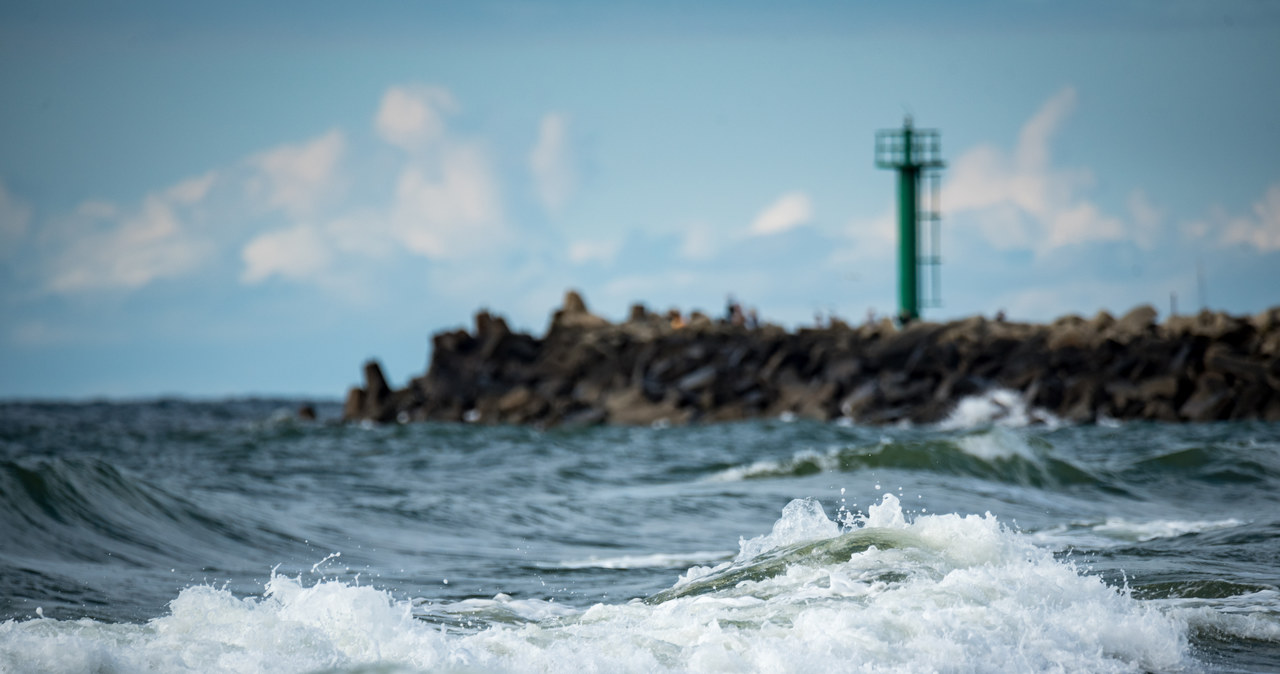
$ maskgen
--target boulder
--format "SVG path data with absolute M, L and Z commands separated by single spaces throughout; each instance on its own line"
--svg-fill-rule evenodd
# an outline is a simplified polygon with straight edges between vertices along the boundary
M 600 328 L 611 325 L 607 320 L 589 312 L 582 296 L 576 290 L 570 290 L 566 292 L 562 307 L 554 312 L 548 333 L 552 332 L 558 329 L 574 329 L 578 330 Z
M 650 401 L 643 392 L 634 387 L 612 392 L 605 396 L 603 403 L 607 423 L 622 425 L 651 425 L 659 423 L 680 424 L 688 423 L 692 416 L 691 411 L 678 409 L 670 398 L 665 398 L 659 402 Z
M 1085 350 L 1096 347 L 1102 336 L 1087 323 L 1082 320 L 1078 322 L 1070 322 L 1056 323 L 1050 327 L 1047 342 L 1048 348 L 1055 351 L 1069 349 Z
M 1224 414 L 1230 412 L 1232 403 L 1232 393 L 1222 374 L 1215 372 L 1204 372 L 1196 382 L 1194 392 L 1178 410 L 1179 415 L 1183 420 L 1200 422 L 1212 421 L 1224 418 Z
M 589 311 L 580 293 L 569 290 L 542 338 L 511 330 L 504 318 L 483 309 L 475 314 L 474 331 L 456 330 L 434 334 L 429 369 L 402 390 L 392 390 L 376 360 L 365 363 L 363 385 L 349 390 L 343 408 L 344 420 L 461 420 L 538 425 L 611 423 L 640 424 L 721 421 L 787 413 L 820 420 L 842 415 L 862 423 L 929 422 L 942 418 L 962 398 L 994 387 L 1015 388 L 1031 406 L 1079 423 L 1109 417 L 1157 420 L 1271 419 L 1280 415 L 1280 308 L 1242 318 L 1211 312 L 1173 317 L 1157 326 L 1155 308 L 1140 305 L 1117 319 L 1102 311 L 1090 320 L 1068 315 L 1046 326 L 974 317 L 943 324 L 919 321 L 899 328 L 887 320 L 852 328 L 841 322 L 790 332 L 770 323 L 751 329 L 711 319 L 696 310 L 678 322 L 634 304 L 626 322 L 615 325 Z
M 1106 334 L 1109 338 L 1113 339 L 1122 344 L 1127 344 L 1154 332 L 1157 313 L 1156 309 L 1149 305 L 1142 305 L 1133 309 L 1116 321 L 1107 329 Z
M 357 421 L 365 418 L 364 412 L 365 408 L 365 390 L 359 387 L 351 387 L 346 397 L 343 408 L 343 421 Z

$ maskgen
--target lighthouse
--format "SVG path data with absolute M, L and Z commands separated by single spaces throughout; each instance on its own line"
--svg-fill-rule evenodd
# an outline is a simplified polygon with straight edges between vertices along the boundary
M 898 221 L 899 321 L 904 324 L 919 318 L 920 307 L 935 307 L 940 305 L 939 179 L 941 170 L 945 165 L 941 158 L 939 132 L 931 129 L 915 129 L 908 114 L 901 129 L 880 130 L 876 135 L 875 158 L 877 167 L 896 170 L 898 174 Z M 921 276 L 926 277 L 926 283 L 921 284 Z

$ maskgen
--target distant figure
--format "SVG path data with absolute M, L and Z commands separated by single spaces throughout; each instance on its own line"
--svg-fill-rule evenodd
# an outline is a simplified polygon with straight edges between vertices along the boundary
M 746 321 L 747 328 L 754 331 L 760 327 L 760 323 L 758 313 L 755 307 L 751 307 L 748 311 Z
M 730 324 L 734 326 L 741 327 L 745 324 L 745 317 L 741 305 L 737 302 L 731 293 L 727 298 L 726 316 L 725 320 Z
M 1003 323 L 1006 317 L 1003 309 L 998 310 L 995 316 L 995 321 L 999 323 Z
M 668 311 L 667 317 L 669 321 L 670 325 L 673 329 L 680 329 L 686 326 L 680 311 L 677 309 L 673 308 Z

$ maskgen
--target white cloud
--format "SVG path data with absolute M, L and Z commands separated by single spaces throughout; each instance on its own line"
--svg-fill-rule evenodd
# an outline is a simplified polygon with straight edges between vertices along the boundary
M 1075 108 L 1077 96 L 1074 88 L 1067 87 L 1050 98 L 1022 128 L 1016 149 L 1010 154 L 990 145 L 981 145 L 962 154 L 953 162 L 946 176 L 941 205 L 945 216 L 971 212 L 984 239 L 997 250 L 1031 249 L 1041 256 L 1059 247 L 1087 242 L 1131 239 L 1147 248 L 1154 243 L 1153 220 L 1159 212 L 1140 194 L 1130 200 L 1130 207 L 1138 221 L 1137 227 L 1104 213 L 1081 193 L 1093 184 L 1093 175 L 1084 169 L 1063 169 L 1052 166 L 1051 143 L 1061 126 Z
M 509 234 L 503 224 L 498 187 L 483 152 L 477 146 L 459 146 L 445 150 L 432 171 L 412 163 L 403 170 L 397 183 L 396 198 L 391 217 L 392 231 L 412 252 L 431 258 L 456 258 L 466 256 L 503 242 Z
M 29 206 L 10 193 L 4 183 L 0 181 L 0 257 L 9 257 L 13 252 L 18 244 L 26 235 L 30 224 L 31 210 Z
M 262 282 L 273 276 L 292 282 L 319 286 L 339 298 L 357 304 L 370 301 L 378 292 L 370 272 L 388 261 L 401 246 L 391 235 L 385 215 L 371 211 L 361 211 L 319 224 L 305 222 L 260 234 L 251 240 L 241 249 L 240 256 L 244 265 L 240 277 L 241 282 L 250 285 Z
M 339 130 L 333 129 L 312 140 L 298 144 L 282 145 L 249 158 L 249 162 L 259 173 L 251 178 L 248 185 L 251 192 L 264 200 L 269 207 L 279 209 L 294 217 L 301 217 L 315 212 L 319 204 L 331 197 L 337 183 L 337 167 L 345 146 L 344 136 Z
M 393 254 L 400 247 L 392 235 L 385 215 L 372 211 L 364 211 L 346 215 L 328 222 L 324 228 L 325 234 L 337 251 L 368 259 L 381 260 Z
M 275 274 L 296 281 L 313 279 L 329 266 L 332 254 L 329 246 L 316 229 L 307 225 L 297 225 L 287 229 L 273 231 L 255 238 L 242 249 L 242 259 L 245 265 L 241 280 L 246 283 L 257 283 Z
M 191 178 L 182 182 L 178 183 L 164 191 L 165 198 L 175 204 L 191 206 L 204 200 L 215 183 L 217 176 L 215 172 L 209 172 L 204 175 Z
M 339 128 L 296 144 L 280 145 L 248 156 L 237 170 L 202 175 L 152 192 L 135 205 L 86 200 L 75 212 L 51 222 L 37 242 L 48 255 L 40 260 L 44 291 L 68 294 L 110 288 L 130 290 L 193 273 L 224 251 L 239 252 L 238 281 L 250 286 L 272 278 L 318 286 L 341 296 L 354 297 L 351 288 L 372 287 L 372 280 L 398 256 L 408 254 L 477 267 L 514 243 L 516 232 L 505 223 L 500 186 L 483 143 L 453 137 L 444 126 L 444 115 L 457 109 L 451 93 L 437 87 L 392 87 L 384 95 L 374 123 L 384 139 L 409 151 L 400 167 L 385 175 L 391 181 L 388 200 L 356 209 L 341 197 L 339 186 L 347 139 Z M 28 235 L 30 211 L 0 185 L 0 244 Z M 563 119 L 553 116 L 544 121 L 544 168 L 559 170 L 564 138 Z M 610 259 L 617 245 L 579 242 L 567 255 L 571 260 Z
M 605 263 L 613 262 L 620 248 L 620 243 L 615 241 L 575 241 L 570 244 L 568 251 L 568 259 L 575 264 L 582 264 L 593 261 Z
M 176 184 L 168 189 L 148 195 L 136 211 L 123 213 L 114 205 L 101 202 L 86 202 L 61 234 L 65 239 L 65 248 L 52 259 L 46 287 L 54 292 L 65 293 L 114 288 L 137 289 L 159 279 L 181 277 L 199 268 L 213 253 L 213 243 L 194 232 L 190 223 L 183 221 L 197 215 L 194 209 L 204 200 L 216 179 L 214 172 Z
M 853 245 L 849 248 L 838 250 L 833 253 L 833 260 L 845 263 L 868 258 L 880 258 L 884 256 L 884 251 L 891 251 L 897 244 L 897 221 L 895 212 L 889 208 L 873 219 L 855 219 L 848 224 L 846 231 Z
M 452 94 L 441 88 L 412 85 L 391 88 L 384 95 L 374 123 L 382 138 L 409 152 L 395 178 L 393 195 L 390 202 L 320 221 L 303 215 L 315 209 L 303 207 L 311 190 L 330 182 L 332 170 L 305 174 L 285 167 L 334 166 L 342 148 L 342 136 L 337 130 L 296 148 L 281 148 L 270 155 L 279 158 L 278 172 L 294 176 L 297 198 L 285 211 L 297 218 L 292 225 L 255 236 L 241 249 L 243 283 L 254 284 L 275 276 L 297 283 L 315 284 L 342 293 L 367 281 L 375 268 L 400 251 L 437 260 L 457 260 L 495 249 L 510 237 L 503 221 L 500 191 L 482 146 L 452 138 L 446 129 L 444 115 L 457 109 Z M 317 161 L 302 161 L 308 155 Z
M 710 226 L 700 223 L 688 226 L 685 230 L 678 253 L 681 258 L 692 261 L 703 261 L 711 259 L 718 253 L 717 239 L 715 233 Z
M 1216 222 L 1210 224 L 1202 223 L 1198 224 L 1198 231 L 1206 233 L 1211 230 L 1221 231 L 1220 242 L 1227 245 L 1240 244 L 1250 245 L 1262 252 L 1270 252 L 1280 250 L 1280 182 L 1271 185 L 1261 199 L 1253 205 L 1254 217 L 1250 218 L 1246 216 L 1230 218 L 1224 217 L 1220 214 Z
M 1130 195 L 1127 203 L 1130 216 L 1135 226 L 1134 231 L 1135 237 L 1141 246 L 1148 249 L 1154 246 L 1164 216 L 1163 212 L 1151 203 L 1144 191 L 1135 189 Z
M 448 90 L 438 87 L 410 85 L 390 88 L 384 95 L 375 119 L 375 127 L 380 136 L 389 143 L 407 151 L 416 151 L 424 149 L 443 137 L 446 129 L 444 116 L 458 112 L 457 102 Z
M 550 113 L 543 117 L 540 123 L 538 138 L 528 160 L 538 195 L 545 207 L 551 211 L 558 211 L 569 197 L 574 187 L 575 178 L 569 155 L 567 126 L 568 122 L 564 114 Z
M 1018 166 L 1026 170 L 1048 167 L 1051 158 L 1049 145 L 1060 127 L 1075 109 L 1077 101 L 1077 95 L 1074 87 L 1066 87 L 1051 97 L 1023 127 L 1020 131 L 1016 155 Z
M 749 229 L 751 235 L 766 235 L 784 232 L 806 223 L 812 218 L 812 207 L 809 197 L 805 193 L 798 191 L 793 191 L 785 194 L 761 212 L 753 221 Z

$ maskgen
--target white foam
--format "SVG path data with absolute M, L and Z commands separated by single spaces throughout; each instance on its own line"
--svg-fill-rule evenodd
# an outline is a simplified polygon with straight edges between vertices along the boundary
M 168 614 L 141 625 L 106 624 L 88 620 L 72 622 L 45 621 L 9 622 L 0 625 L 0 670 L 66 672 L 91 671 L 136 672 L 297 672 L 388 661 L 426 669 L 440 663 L 444 637 L 413 618 L 410 605 L 373 588 L 352 586 L 336 581 L 322 581 L 306 588 L 297 580 L 274 576 L 268 584 L 265 599 L 238 599 L 225 590 L 203 585 L 185 589 L 171 603 Z
M 878 447 L 864 447 L 854 448 L 834 446 L 822 452 L 809 448 L 801 449 L 784 459 L 762 459 L 746 465 L 736 466 L 719 471 L 705 478 L 706 482 L 737 482 L 757 478 L 798 475 L 801 468 L 823 472 L 834 472 L 842 470 L 842 460 L 848 452 L 859 451 L 871 454 L 894 442 L 890 437 L 881 437 Z M 1019 458 L 1043 467 L 1043 456 L 1028 443 L 1024 431 L 1020 431 L 1016 425 L 997 425 L 987 429 L 956 437 L 955 441 L 957 448 L 969 455 L 987 462 Z
M 1091 527 L 1094 532 L 1113 538 L 1142 542 L 1165 538 L 1172 538 L 1188 534 L 1239 527 L 1244 523 L 1237 519 L 1185 521 L 1179 520 L 1156 520 L 1141 522 L 1136 522 L 1120 518 L 1108 518 L 1104 523 Z
M 770 534 L 748 539 L 740 539 L 740 551 L 735 561 L 744 561 L 755 557 L 768 550 L 811 540 L 830 538 L 840 533 L 840 528 L 836 523 L 828 519 L 822 506 L 815 498 L 794 499 L 784 507 L 781 518 L 774 525 Z
M 839 448 L 831 448 L 825 453 L 820 453 L 812 449 L 797 450 L 790 458 L 781 460 L 759 460 L 748 465 L 728 468 L 706 477 L 707 482 L 735 482 L 749 479 L 790 473 L 803 464 L 811 464 L 824 472 L 837 470 L 840 466 Z
M 956 444 L 963 452 L 985 461 L 1006 460 L 1016 458 L 1021 458 L 1033 463 L 1040 463 L 1040 459 L 1024 437 L 1017 432 L 1006 427 L 995 427 L 988 431 L 956 438 Z
M 700 551 L 687 553 L 638 555 L 627 555 L 601 558 L 593 557 L 583 560 L 562 561 L 551 568 L 564 569 L 581 569 L 590 568 L 613 569 L 658 568 L 686 568 L 691 565 L 722 561 L 732 556 L 732 552 L 723 551 L 717 552 Z
M 564 604 L 535 598 L 515 599 L 503 592 L 490 599 L 472 598 L 450 603 L 438 604 L 423 602 L 414 608 L 414 616 L 423 619 L 440 623 L 459 625 L 469 628 L 479 628 L 494 624 L 516 624 L 551 620 L 577 614 L 576 610 Z
M 755 477 L 766 477 L 789 472 L 801 463 L 812 463 L 821 471 L 834 471 L 841 466 L 837 448 L 833 448 L 825 454 L 820 454 L 812 449 L 802 449 L 791 455 L 791 459 L 762 459 L 744 466 L 738 466 L 724 469 L 707 477 L 707 482 L 740 482 Z
M 1030 534 L 1038 544 L 1061 548 L 1072 546 L 1101 549 L 1138 542 L 1143 542 L 1197 533 L 1234 528 L 1245 525 L 1243 521 L 1233 518 L 1218 520 L 1158 520 L 1136 521 L 1121 518 L 1107 518 L 1103 523 L 1079 522 L 1069 525 L 1055 527 Z
M 1044 425 L 1055 428 L 1062 424 L 1061 420 L 1048 411 L 1028 406 L 1022 394 L 1008 389 L 992 389 L 976 395 L 967 396 L 959 401 L 947 419 L 938 424 L 939 429 L 954 430 L 990 425 L 1009 427 L 1024 427 L 1032 425 Z
M 1166 605 L 1169 613 L 1184 621 L 1194 630 L 1224 635 L 1233 639 L 1247 639 L 1280 643 L 1280 592 L 1271 589 L 1223 598 L 1204 599 L 1198 598 L 1176 598 L 1162 600 L 1158 603 Z
M 292 672 L 375 667 L 379 670 L 544 672 L 553 671 L 663 672 L 758 671 L 828 672 L 833 671 L 1078 671 L 1101 672 L 1162 671 L 1188 668 L 1186 618 L 1168 614 L 1079 572 L 988 515 L 922 515 L 909 520 L 893 495 L 886 495 L 858 524 L 898 543 L 851 553 L 848 561 L 794 564 L 773 577 L 744 581 L 734 589 L 678 598 L 654 605 L 633 601 L 576 609 L 535 598 L 515 600 L 505 596 L 417 607 L 376 589 L 329 580 L 307 585 L 294 578 L 272 577 L 264 599 L 237 598 L 224 589 L 202 586 L 182 590 L 165 615 L 141 625 L 39 619 L 0 623 L 0 671 L 225 672 Z M 739 557 L 748 562 L 768 548 L 841 534 L 814 500 L 790 503 L 770 534 L 743 541 Z M 462 619 L 474 620 L 475 628 L 450 627 Z

